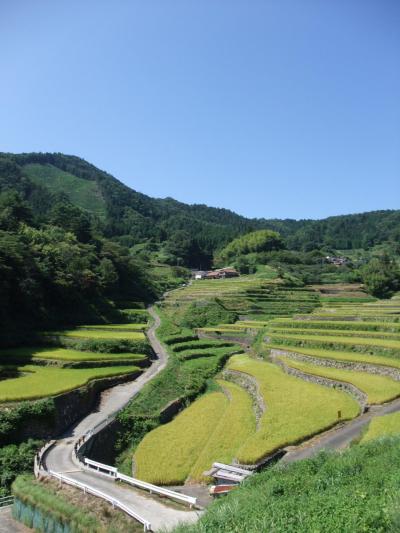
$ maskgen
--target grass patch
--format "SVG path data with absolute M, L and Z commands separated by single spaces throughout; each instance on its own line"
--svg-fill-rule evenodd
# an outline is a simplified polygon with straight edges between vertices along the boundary
M 383 437 L 399 435 L 400 433 L 400 412 L 395 412 L 382 416 L 378 416 L 373 418 L 369 424 L 368 428 L 361 440 L 361 444 Z
M 287 466 L 277 465 L 248 479 L 240 488 L 229 495 L 214 502 L 196 524 L 177 527 L 174 533 L 239 533 L 243 532 L 302 533 L 330 532 L 334 533 L 377 532 L 382 533 L 399 531 L 400 519 L 398 504 L 400 493 L 398 474 L 400 467 L 400 437 L 353 447 L 341 453 L 321 453 L 314 458 L 297 462 Z

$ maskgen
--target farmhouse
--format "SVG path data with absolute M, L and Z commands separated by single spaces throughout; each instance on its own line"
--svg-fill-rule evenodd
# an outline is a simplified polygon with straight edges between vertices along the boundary
M 239 275 L 238 271 L 231 267 L 227 267 L 223 268 L 209 271 L 200 271 L 202 270 L 192 272 L 192 277 L 197 280 L 206 279 L 218 279 L 225 278 L 238 277 Z
M 336 266 L 341 266 L 345 265 L 350 262 L 349 261 L 346 257 L 340 256 L 326 256 L 326 261 Z
M 207 271 L 203 271 L 199 270 L 200 271 L 193 271 L 192 275 L 194 279 L 198 280 L 205 279 L 205 276 L 206 278 L 208 272 Z

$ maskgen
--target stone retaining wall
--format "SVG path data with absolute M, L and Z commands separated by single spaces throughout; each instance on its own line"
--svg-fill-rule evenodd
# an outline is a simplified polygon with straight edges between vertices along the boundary
M 368 404 L 368 399 L 366 394 L 352 384 L 327 378 L 325 377 L 306 373 L 287 365 L 276 356 L 272 356 L 275 364 L 279 365 L 288 375 L 292 375 L 305 381 L 337 389 L 341 389 L 353 396 L 360 405 L 363 413 L 365 411 Z
M 139 372 L 134 372 L 126 375 L 93 380 L 86 385 L 65 393 L 52 397 L 53 406 L 51 415 L 46 417 L 39 415 L 32 414 L 28 417 L 21 417 L 16 419 L 12 431 L 8 437 L 10 442 L 17 443 L 21 442 L 29 438 L 48 439 L 55 437 L 63 433 L 74 423 L 92 411 L 97 404 L 101 392 L 109 388 L 122 383 L 133 380 L 138 376 Z M 17 409 L 18 405 L 4 404 L 1 409 L 9 410 Z
M 400 370 L 392 367 L 371 364 L 362 362 L 340 361 L 332 359 L 319 358 L 295 352 L 277 349 L 271 349 L 271 356 L 280 355 L 320 366 L 333 367 L 333 368 L 344 369 L 367 372 L 373 374 L 389 377 L 397 381 L 400 381 Z
M 263 398 L 259 390 L 258 384 L 256 379 L 249 375 L 239 371 L 233 370 L 226 370 L 222 372 L 222 376 L 225 380 L 230 381 L 240 386 L 246 390 L 250 395 L 252 397 L 256 420 L 256 425 L 257 431 L 259 428 L 260 420 L 266 409 L 266 406 Z

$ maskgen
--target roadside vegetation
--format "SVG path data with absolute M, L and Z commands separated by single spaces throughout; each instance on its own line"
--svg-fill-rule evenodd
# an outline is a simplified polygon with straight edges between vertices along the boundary
M 72 532 L 81 533 L 91 532 L 96 533 L 117 533 L 121 531 L 129 533 L 138 533 L 143 531 L 143 527 L 122 512 L 112 508 L 110 504 L 103 502 L 98 498 L 84 494 L 81 490 L 65 486 L 60 487 L 57 481 L 51 480 L 36 481 L 31 474 L 17 477 L 13 485 L 13 493 L 16 499 L 13 508 L 13 515 L 30 528 L 39 529 L 67 530 Z
M 363 532 L 398 532 L 400 521 L 398 503 L 400 492 L 398 480 L 400 437 L 367 443 L 362 446 L 355 446 L 341 453 L 321 453 L 314 458 L 297 462 L 286 466 L 277 465 L 259 474 L 251 476 L 241 487 L 224 498 L 214 502 L 196 524 L 177 527 L 173 533 L 239 533 L 243 531 L 270 531 L 276 533 L 314 533 L 318 531 L 328 531 L 346 533 Z

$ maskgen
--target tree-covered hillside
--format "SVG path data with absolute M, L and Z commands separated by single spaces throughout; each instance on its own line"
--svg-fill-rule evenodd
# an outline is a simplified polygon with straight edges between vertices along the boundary
M 93 226 L 105 236 L 131 248 L 145 260 L 151 256 L 163 263 L 205 268 L 210 267 L 213 255 L 224 247 L 237 236 L 259 229 L 269 229 L 280 232 L 288 249 L 307 251 L 325 247 L 344 250 L 370 247 L 384 242 L 397 243 L 400 239 L 400 209 L 333 217 L 322 220 L 260 219 L 248 219 L 225 209 L 214 208 L 203 205 L 189 205 L 170 199 L 154 199 L 129 188 L 110 175 L 78 157 L 59 154 L 30 153 L 26 154 L 4 154 L 0 155 L 0 191 L 9 188 L 16 189 L 31 206 L 36 216 L 45 218 L 57 200 L 68 199 L 71 204 L 82 209 L 90 219 Z M 264 209 L 268 216 L 268 200 Z

